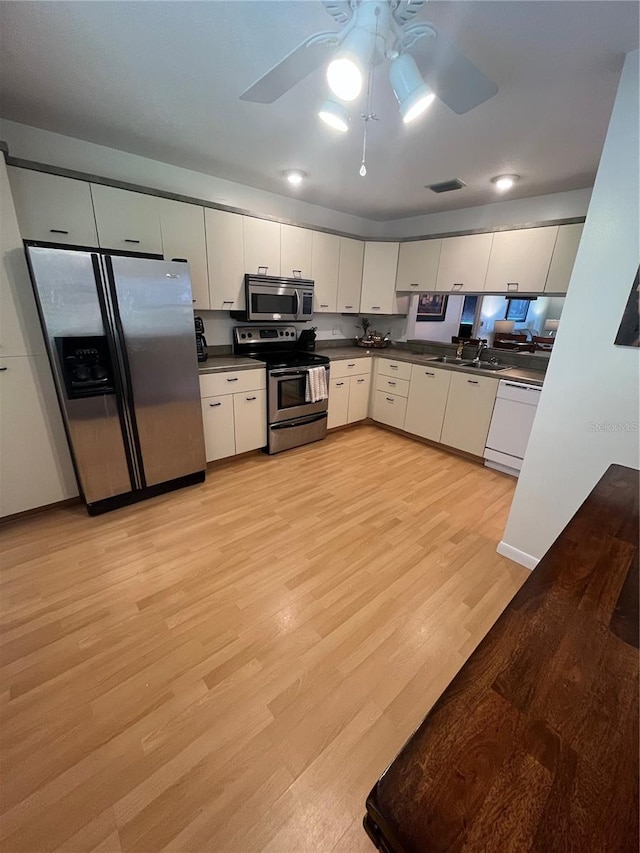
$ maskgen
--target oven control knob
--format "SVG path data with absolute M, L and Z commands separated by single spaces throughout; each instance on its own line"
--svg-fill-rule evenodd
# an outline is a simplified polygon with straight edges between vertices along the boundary
M 252 338 L 252 334 L 250 331 L 247 335 L 248 338 Z
M 281 331 L 279 333 L 280 336 L 283 336 L 284 333 Z
M 245 339 L 246 338 L 246 334 L 244 333 L 242 333 L 241 336 L 242 339 Z

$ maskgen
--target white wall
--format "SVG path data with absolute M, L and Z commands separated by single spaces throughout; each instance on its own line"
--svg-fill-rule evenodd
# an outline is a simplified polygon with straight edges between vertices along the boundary
M 464 296 L 458 295 L 449 295 L 444 322 L 418 322 L 416 318 L 417 304 L 421 294 L 415 294 L 412 298 L 410 307 L 407 334 L 410 339 L 435 341 L 451 343 L 451 337 L 458 334 L 464 301 Z
M 639 403 L 639 349 L 614 346 L 614 341 L 640 260 L 639 231 L 639 52 L 627 55 L 567 296 L 558 335 L 516 493 L 499 551 L 531 568 L 542 557 L 610 464 L 616 463 L 636 468 L 640 466 L 638 437 Z

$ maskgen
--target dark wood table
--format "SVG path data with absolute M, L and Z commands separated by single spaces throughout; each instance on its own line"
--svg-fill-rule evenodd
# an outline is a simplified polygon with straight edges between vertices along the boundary
M 442 851 L 508 851 L 604 853 L 636 853 L 638 846 L 638 471 L 612 465 L 429 714 L 372 790 L 366 804 L 365 828 L 379 849 L 393 853 L 438 853 Z

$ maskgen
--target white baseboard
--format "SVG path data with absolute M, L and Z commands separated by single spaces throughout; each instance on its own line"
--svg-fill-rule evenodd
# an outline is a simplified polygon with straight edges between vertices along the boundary
M 496 549 L 498 553 L 531 570 L 535 569 L 540 559 L 531 555 L 519 550 L 503 541 L 500 541 Z

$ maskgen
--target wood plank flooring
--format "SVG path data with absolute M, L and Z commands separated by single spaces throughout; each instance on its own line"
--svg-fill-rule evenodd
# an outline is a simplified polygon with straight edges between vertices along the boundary
M 210 469 L 207 483 L 92 519 L 77 505 L 0 525 L 0 718 L 0 848 L 6 853 L 53 851 L 240 853 L 356 853 L 374 850 L 361 825 L 365 798 L 372 785 L 528 576 L 527 571 L 495 553 L 515 487 L 512 479 L 468 461 L 370 425 L 332 434 L 323 442 L 271 457 L 253 454 Z

